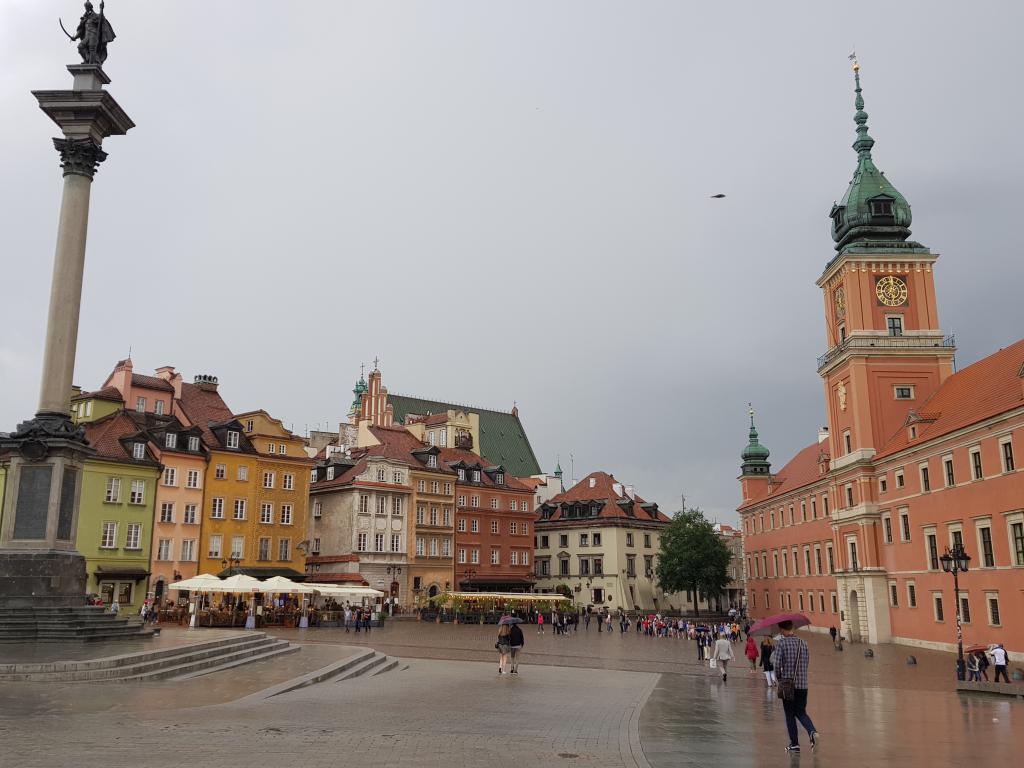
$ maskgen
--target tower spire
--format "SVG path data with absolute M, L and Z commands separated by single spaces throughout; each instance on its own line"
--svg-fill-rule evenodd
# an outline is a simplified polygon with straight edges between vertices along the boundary
M 854 121 L 857 125 L 856 131 L 857 135 L 853 147 L 857 152 L 859 158 L 871 159 L 871 150 L 875 143 L 873 138 L 869 135 L 867 123 L 868 113 L 864 110 L 865 104 L 862 93 L 860 78 L 860 66 L 854 54 L 854 61 L 853 68 L 855 80 L 855 111 Z
M 741 455 L 742 462 L 741 471 L 743 475 L 767 475 L 770 467 L 768 459 L 770 454 L 769 450 L 759 443 L 759 437 L 755 426 L 754 417 L 755 412 L 752 405 L 748 403 L 748 412 L 750 420 L 748 443 Z

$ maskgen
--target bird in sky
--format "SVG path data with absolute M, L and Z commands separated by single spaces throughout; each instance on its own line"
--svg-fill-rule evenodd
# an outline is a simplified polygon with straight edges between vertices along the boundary
M 726 195 L 722 193 L 717 193 L 719 194 L 710 195 L 711 199 L 721 199 L 726 197 Z

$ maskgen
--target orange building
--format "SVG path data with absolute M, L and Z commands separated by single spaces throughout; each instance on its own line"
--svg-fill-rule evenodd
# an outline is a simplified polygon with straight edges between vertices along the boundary
M 942 649 L 955 648 L 957 614 L 961 617 L 965 642 L 1003 642 L 1015 658 L 1024 658 L 1024 477 L 1019 466 L 1024 444 L 1024 339 L 960 371 L 954 373 L 954 342 L 940 329 L 933 273 L 938 256 L 910 238 L 911 212 L 906 200 L 874 165 L 859 77 L 856 70 L 857 167 L 844 198 L 830 212 L 837 252 L 817 282 L 823 293 L 828 351 L 817 360 L 826 395 L 828 430 L 773 475 L 766 450 L 760 443 L 752 420 L 740 478 L 750 614 L 760 616 L 789 609 L 807 612 L 819 630 L 834 625 L 851 641 L 900 643 Z M 960 594 L 953 595 L 953 578 L 942 571 L 940 556 L 959 545 L 971 556 L 970 570 L 959 578 Z

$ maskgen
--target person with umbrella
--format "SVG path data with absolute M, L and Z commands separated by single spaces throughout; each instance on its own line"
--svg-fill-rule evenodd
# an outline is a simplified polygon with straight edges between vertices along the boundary
M 499 652 L 499 674 L 504 674 L 507 667 L 510 674 L 519 674 L 510 659 L 514 658 L 512 648 L 515 643 L 520 649 L 523 645 L 523 636 L 517 625 L 521 622 L 520 618 L 508 615 L 500 617 L 497 641 L 494 646 Z M 514 637 L 513 628 L 516 632 Z
M 781 631 L 782 636 L 777 642 L 772 657 L 778 689 L 778 695 L 783 704 L 789 741 L 786 751 L 791 754 L 799 754 L 800 750 L 797 726 L 797 722 L 803 725 L 809 736 L 812 749 L 816 749 L 820 741 L 819 735 L 811 719 L 807 713 L 809 650 L 804 640 L 795 636 L 794 629 L 811 623 L 807 617 L 801 614 L 780 614 L 757 621 L 751 629 L 752 634 L 771 636 Z
M 510 624 L 510 631 L 509 636 L 510 644 L 511 674 L 518 675 L 518 657 L 525 644 L 524 635 L 519 625 L 520 621 L 517 617 L 508 617 Z

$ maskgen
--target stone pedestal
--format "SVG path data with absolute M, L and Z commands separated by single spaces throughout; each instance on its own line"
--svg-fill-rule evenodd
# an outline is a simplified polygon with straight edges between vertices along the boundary
M 83 464 L 90 451 L 82 430 L 71 422 L 69 405 L 74 368 L 84 268 L 91 185 L 97 168 L 107 155 L 100 146 L 106 136 L 123 134 L 135 125 L 102 87 L 110 81 L 98 65 L 69 65 L 74 81 L 72 90 L 34 92 L 41 108 L 62 129 L 63 137 L 52 140 L 61 157 L 64 180 L 48 315 L 39 408 L 34 418 L 19 425 L 13 434 L 0 437 L 0 460 L 7 470 L 0 519 L 0 608 L 83 605 L 86 580 L 85 560 L 75 549 Z

